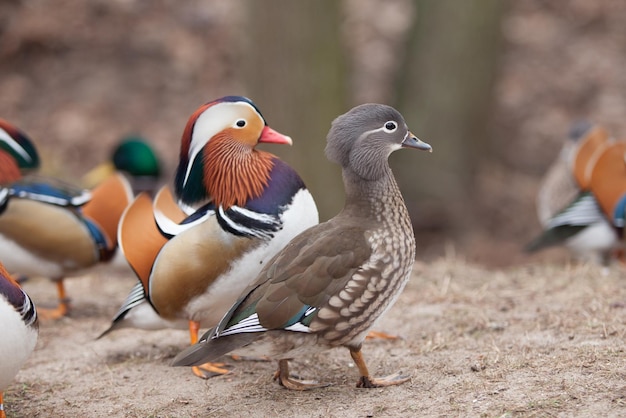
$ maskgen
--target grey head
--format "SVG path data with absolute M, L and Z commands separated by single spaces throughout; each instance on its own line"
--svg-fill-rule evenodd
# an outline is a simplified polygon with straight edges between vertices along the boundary
M 387 159 L 392 152 L 404 147 L 432 151 L 431 146 L 420 140 L 410 131 L 402 115 L 392 107 L 380 104 L 364 104 L 353 108 L 333 121 L 327 137 L 326 156 L 330 161 L 340 164 L 344 170 L 349 169 L 366 180 L 374 180 L 383 175 L 387 166 Z

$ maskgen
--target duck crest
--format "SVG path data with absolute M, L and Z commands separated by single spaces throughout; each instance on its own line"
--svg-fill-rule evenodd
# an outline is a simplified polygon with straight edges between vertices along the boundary
M 226 210 L 235 205 L 244 207 L 249 200 L 259 197 L 268 185 L 270 173 L 274 165 L 274 155 L 267 152 L 256 150 L 228 138 L 227 133 L 223 132 L 216 136 L 207 145 L 206 151 L 203 156 L 204 174 L 203 183 L 215 206 L 221 206 Z

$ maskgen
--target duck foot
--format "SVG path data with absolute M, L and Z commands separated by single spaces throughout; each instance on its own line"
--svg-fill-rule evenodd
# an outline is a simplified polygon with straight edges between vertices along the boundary
M 65 300 L 60 302 L 56 308 L 43 308 L 37 307 L 37 313 L 38 317 L 44 320 L 58 320 L 62 318 L 67 316 L 70 310 L 69 298 Z
M 309 390 L 326 387 L 330 386 L 330 384 L 325 384 L 310 380 L 300 380 L 290 376 L 289 371 L 288 360 L 279 360 L 279 369 L 274 375 L 274 380 L 278 380 L 279 384 L 287 389 L 291 390 L 295 390 L 302 391 Z
M 39 317 L 45 320 L 57 320 L 67 316 L 70 310 L 70 299 L 66 295 L 63 279 L 54 280 L 57 288 L 58 302 L 59 300 L 57 307 L 53 309 L 37 308 L 37 313 Z
M 217 376 L 225 375 L 230 373 L 230 371 L 224 363 L 212 363 L 208 362 L 203 364 L 199 366 L 193 366 L 192 369 L 193 374 L 198 377 L 204 379 L 208 379 Z
M 356 386 L 358 388 L 374 388 L 398 385 L 410 380 L 410 376 L 401 374 L 403 372 L 399 372 L 383 377 L 379 378 L 375 378 L 370 376 L 361 376 Z
M 385 377 L 377 378 L 371 377 L 370 375 L 364 359 L 362 355 L 360 347 L 356 348 L 350 348 L 350 353 L 360 373 L 360 377 L 356 387 L 361 388 L 373 388 L 390 386 L 394 385 L 398 385 L 410 380 L 410 376 L 404 375 L 400 372 Z

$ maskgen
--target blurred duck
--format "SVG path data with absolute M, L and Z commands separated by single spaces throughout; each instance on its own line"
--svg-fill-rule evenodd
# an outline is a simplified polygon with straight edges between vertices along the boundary
M 45 276 L 56 282 L 59 300 L 57 308 L 53 310 L 40 309 L 40 317 L 45 318 L 60 318 L 68 313 L 69 306 L 63 281 L 67 275 L 78 273 L 101 262 L 109 261 L 114 255 L 117 245 L 116 235 L 118 222 L 124 209 L 131 202 L 132 194 L 128 182 L 120 175 L 112 176 L 90 192 L 51 178 L 31 174 L 26 176 L 22 175 L 25 170 L 35 168 L 38 158 L 33 144 L 28 137 L 6 121 L 0 120 L 0 161 L 3 161 L 0 180 L 0 253 L 6 268 L 10 271 L 29 276 Z
M 589 188 L 597 200 L 601 209 L 614 228 L 621 244 L 623 245 L 624 229 L 626 222 L 626 141 L 616 141 L 603 149 L 591 171 L 589 178 Z M 623 246 L 619 248 L 622 250 Z
M 557 160 L 553 163 L 541 184 L 537 199 L 537 212 L 544 231 L 525 248 L 532 253 L 551 246 L 564 245 L 577 259 L 588 260 L 607 265 L 618 245 L 618 238 L 614 229 L 601 210 L 595 197 L 590 191 L 590 176 L 600 154 L 613 143 L 606 130 L 599 126 L 586 122 L 574 124 Z
M 160 162 L 155 152 L 147 141 L 141 137 L 133 135 L 122 138 L 113 151 L 110 161 L 100 164 L 85 175 L 82 182 L 84 186 L 91 189 L 98 185 L 105 179 L 117 172 L 123 173 L 129 181 L 135 195 L 143 191 L 147 192 L 152 196 L 155 194 L 161 183 L 161 177 L 162 171 Z
M 273 154 L 256 149 L 257 143 L 292 144 L 290 138 L 270 128 L 254 103 L 245 97 L 229 96 L 205 104 L 195 111 L 188 121 L 181 138 L 180 159 L 175 180 L 174 196 L 167 186 L 159 191 L 153 201 L 144 193 L 140 194 L 125 212 L 120 223 L 119 234 L 120 245 L 127 260 L 142 282 L 135 287 L 114 319 L 112 325 L 103 335 L 114 329 L 125 327 L 161 328 L 165 326 L 180 326 L 181 321 L 187 321 L 192 345 L 197 342 L 199 327 L 215 326 L 238 295 L 269 259 L 300 232 L 318 223 L 318 213 L 313 198 L 296 172 Z M 192 368 L 195 375 L 204 378 L 229 372 L 225 368 L 209 363 Z
M 28 295 L 23 291 L 19 285 L 9 274 L 0 262 L 0 320 L 2 324 L 2 335 L 0 342 L 0 418 L 6 418 L 3 403 L 3 393 L 12 381 L 34 349 L 38 336 L 38 326 L 36 309 Z

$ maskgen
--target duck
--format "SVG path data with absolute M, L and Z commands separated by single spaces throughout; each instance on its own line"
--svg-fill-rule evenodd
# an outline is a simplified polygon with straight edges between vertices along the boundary
M 82 182 L 83 186 L 89 189 L 94 188 L 105 179 L 114 174 L 119 172 L 125 175 L 130 184 L 135 196 L 144 191 L 153 196 L 160 189 L 163 171 L 160 159 L 148 140 L 137 134 L 131 134 L 121 138 L 113 149 L 109 160 L 98 165 L 83 176 Z
M 583 120 L 573 124 L 559 155 L 542 180 L 537 197 L 537 212 L 543 231 L 524 248 L 526 252 L 533 253 L 549 247 L 563 245 L 577 260 L 590 261 L 605 266 L 609 264 L 618 245 L 618 238 L 616 232 L 602 211 L 595 197 L 589 190 L 591 169 L 604 149 L 614 142 L 606 129 L 599 125 Z
M 617 250 L 623 257 L 624 245 L 623 241 L 624 235 L 624 229 L 626 225 L 626 140 L 618 140 L 603 149 L 591 170 L 589 177 L 589 189 L 596 199 L 600 208 L 608 221 L 614 229 L 615 233 L 618 238 L 619 244 Z
M 319 222 L 318 211 L 313 197 L 296 171 L 275 155 L 256 148 L 259 143 L 292 145 L 291 138 L 270 128 L 257 106 L 251 99 L 241 96 L 226 96 L 201 105 L 189 118 L 181 137 L 180 156 L 173 187 L 163 186 L 152 200 L 146 193 L 140 193 L 123 214 L 119 227 L 118 235 L 123 254 L 140 280 L 115 316 L 111 326 L 101 336 L 115 329 L 127 327 L 152 329 L 166 327 L 180 328 L 181 321 L 187 322 L 191 344 L 197 343 L 200 327 L 214 327 L 249 281 L 267 261 L 299 233 Z M 222 365 L 207 363 L 191 369 L 200 379 L 230 372 Z
M 58 319 L 69 314 L 70 303 L 65 290 L 64 279 L 69 275 L 77 275 L 96 265 L 110 261 L 116 252 L 117 244 L 117 224 L 125 208 L 133 200 L 129 182 L 121 175 L 112 176 L 92 190 L 87 190 L 55 178 L 43 176 L 29 171 L 36 167 L 34 162 L 38 160 L 34 144 L 26 134 L 6 121 L 0 123 L 0 160 L 7 163 L 7 167 L 24 167 L 19 170 L 12 169 L 0 171 L 0 255 L 7 270 L 30 277 L 34 276 L 47 277 L 57 284 L 58 303 L 55 309 L 40 309 L 40 317 L 44 319 Z
M 0 418 L 6 418 L 3 402 L 3 393 L 11 383 L 20 369 L 35 349 L 38 338 L 38 327 L 37 312 L 34 304 L 28 295 L 12 277 L 0 262 L 0 321 L 2 321 L 2 331 L 3 335 L 0 339 L 0 378 Z
M 362 345 L 371 327 L 395 302 L 410 277 L 416 254 L 416 242 L 409 213 L 388 162 L 390 153 L 405 148 L 432 151 L 432 147 L 419 139 L 410 131 L 401 113 L 387 105 L 371 103 L 357 106 L 334 120 L 327 136 L 326 157 L 341 166 L 346 198 L 343 210 L 336 216 L 301 233 L 267 263 L 252 282 L 240 295 L 217 326 L 203 335 L 199 342 L 178 354 L 172 362 L 172 366 L 190 366 L 207 361 L 214 361 L 224 354 L 243 347 L 278 361 L 278 370 L 274 376 L 280 385 L 291 390 L 307 390 L 328 386 L 324 383 L 295 379 L 289 373 L 289 360 L 314 354 L 330 348 L 346 347 L 359 372 L 358 388 L 372 388 L 396 385 L 409 381 L 410 377 L 400 372 L 383 377 L 371 377 L 362 353 Z

